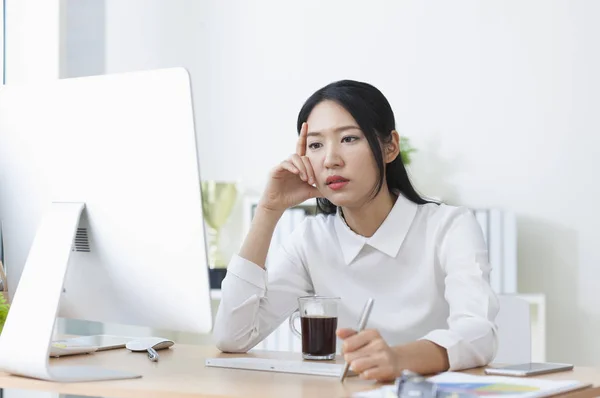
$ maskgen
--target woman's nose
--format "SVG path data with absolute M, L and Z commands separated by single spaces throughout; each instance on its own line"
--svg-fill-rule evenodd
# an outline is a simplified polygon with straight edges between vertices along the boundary
M 334 148 L 331 148 L 327 151 L 326 156 L 324 162 L 324 167 L 329 168 L 338 168 L 342 166 L 343 166 L 343 161 L 338 151 Z

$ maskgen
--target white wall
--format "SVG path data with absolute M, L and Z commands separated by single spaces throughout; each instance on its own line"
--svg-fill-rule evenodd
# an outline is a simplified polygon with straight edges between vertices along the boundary
M 62 0 L 61 14 L 62 18 L 61 25 L 61 42 L 63 49 L 61 56 L 61 77 L 72 77 L 100 75 L 105 73 L 105 19 L 104 15 L 105 9 L 105 0 Z
M 600 169 L 597 156 L 600 100 L 600 53 L 598 49 L 600 3 L 593 0 L 518 0 L 429 2 L 378 0 L 369 2 L 340 0 L 291 2 L 263 1 L 120 1 L 106 0 L 104 61 L 106 73 L 178 65 L 187 66 L 193 75 L 202 175 L 206 179 L 241 180 L 253 189 L 260 189 L 269 168 L 294 150 L 296 115 L 304 99 L 320 86 L 345 77 L 374 83 L 388 96 L 396 113 L 399 131 L 411 137 L 420 151 L 411 170 L 422 192 L 469 206 L 499 206 L 515 210 L 519 218 L 520 291 L 545 292 L 548 296 L 548 360 L 600 365 L 600 346 L 597 342 L 600 320 L 596 285 L 600 277 L 600 253 L 596 249 L 600 212 L 595 204 L 600 198 L 594 171 Z
M 5 0 L 6 16 L 6 69 L 5 74 L 7 83 L 20 83 L 31 82 L 48 79 L 55 79 L 59 77 L 61 51 L 60 38 L 60 0 Z
M 388 96 L 396 112 L 399 131 L 411 137 L 420 150 L 412 169 L 415 181 L 424 193 L 471 206 L 499 206 L 513 209 L 519 214 L 521 291 L 548 293 L 548 359 L 600 365 L 600 346 L 595 342 L 600 326 L 594 281 L 600 280 L 600 255 L 595 249 L 596 228 L 600 225 L 600 212 L 592 206 L 600 197 L 593 173 L 600 165 L 594 154 L 598 143 L 600 88 L 600 55 L 598 46 L 600 3 L 592 1 L 453 1 L 405 2 L 390 1 L 352 2 L 204 1 L 201 6 L 192 1 L 166 2 L 120 2 L 108 0 L 106 14 L 106 71 L 111 72 L 181 64 L 190 67 L 194 80 L 203 178 L 241 181 L 259 189 L 269 168 L 293 151 L 295 118 L 303 101 L 312 91 L 331 81 L 347 77 L 375 83 Z

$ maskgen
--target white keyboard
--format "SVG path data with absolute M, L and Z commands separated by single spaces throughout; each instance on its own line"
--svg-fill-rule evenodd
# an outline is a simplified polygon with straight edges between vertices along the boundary
M 321 363 L 312 361 L 294 360 L 282 360 L 246 357 L 239 358 L 210 358 L 206 359 L 205 365 L 209 367 L 215 367 L 239 369 L 276 372 L 315 375 L 322 376 L 339 377 L 343 370 L 343 365 L 332 363 Z
M 98 347 L 85 345 L 78 345 L 60 342 L 53 342 L 50 346 L 49 357 L 57 357 L 71 355 L 84 354 L 91 353 L 97 351 Z

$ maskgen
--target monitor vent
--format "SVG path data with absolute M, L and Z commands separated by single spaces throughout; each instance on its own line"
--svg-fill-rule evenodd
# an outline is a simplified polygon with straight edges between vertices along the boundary
M 82 252 L 90 252 L 90 246 L 88 237 L 87 228 L 78 228 L 76 234 L 73 246 L 71 251 Z

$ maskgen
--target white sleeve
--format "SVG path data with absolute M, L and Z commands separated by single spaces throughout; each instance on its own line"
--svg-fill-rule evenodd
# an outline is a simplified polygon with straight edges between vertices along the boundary
M 497 347 L 497 331 L 495 319 L 499 309 L 498 300 L 489 283 L 490 266 L 483 234 L 473 214 L 466 210 L 451 221 L 439 247 L 439 256 L 441 264 L 446 273 L 445 282 L 445 298 L 449 306 L 448 330 L 435 330 L 427 334 L 423 339 L 429 340 L 447 349 L 450 370 L 461 370 L 486 365 L 494 358 Z
M 313 291 L 311 279 L 303 263 L 302 248 L 307 221 L 306 219 L 294 231 L 270 262 L 268 271 L 249 261 L 236 255 L 231 259 L 221 289 L 222 297 L 216 317 L 213 332 L 217 347 L 223 352 L 246 352 L 264 339 L 288 317 L 298 307 L 297 298 L 308 295 Z

